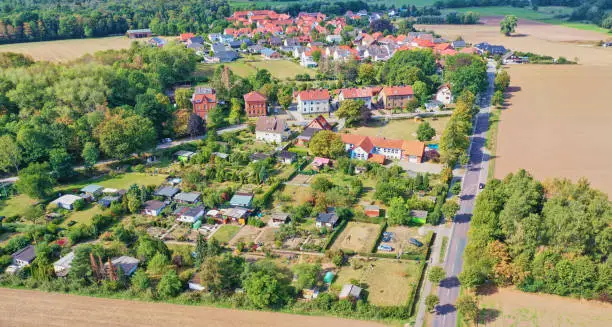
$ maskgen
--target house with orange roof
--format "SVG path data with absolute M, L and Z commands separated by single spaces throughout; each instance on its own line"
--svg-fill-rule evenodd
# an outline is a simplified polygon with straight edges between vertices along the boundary
M 402 108 L 406 107 L 407 103 L 414 97 L 412 86 L 387 86 L 389 87 L 384 87 L 380 93 L 380 98 L 383 103 L 383 107 L 386 109 Z
M 389 139 L 382 137 L 374 137 L 351 134 L 341 134 L 341 140 L 345 145 L 345 149 L 349 154 L 351 158 L 361 160 L 372 160 L 376 162 L 380 162 L 382 157 L 389 160 L 403 160 L 415 163 L 422 163 L 425 151 L 425 143 L 418 141 L 409 141 L 405 140 Z
M 245 111 L 248 117 L 266 116 L 267 112 L 267 98 L 262 94 L 256 91 L 252 91 L 244 95 L 245 107 Z
M 191 100 L 193 107 L 193 112 L 199 116 L 203 119 L 206 119 L 208 112 L 209 112 L 216 107 L 217 103 L 216 93 L 214 89 L 210 88 L 202 87 L 196 87 L 195 91 L 192 96 Z
M 435 44 L 434 42 L 429 40 L 420 38 L 417 38 L 412 41 L 412 45 L 416 47 L 423 48 L 434 48 Z
M 298 92 L 296 97 L 297 105 L 297 111 L 303 114 L 322 113 L 329 112 L 330 108 L 330 92 L 326 89 L 311 89 Z
M 339 90 L 338 97 L 338 101 L 341 102 L 347 100 L 354 100 L 358 101 L 359 100 L 363 101 L 365 106 L 369 109 L 373 108 L 372 107 L 373 90 L 369 87 L 362 87 L 360 88 L 344 88 Z
M 186 42 L 190 39 L 194 37 L 195 37 L 194 33 L 183 33 L 181 34 L 180 35 L 180 41 L 182 42 Z

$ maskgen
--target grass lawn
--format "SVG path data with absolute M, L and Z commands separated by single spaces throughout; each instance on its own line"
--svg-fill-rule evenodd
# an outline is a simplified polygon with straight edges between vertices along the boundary
M 92 217 L 98 214 L 103 214 L 104 211 L 102 209 L 99 205 L 90 203 L 86 208 L 80 211 L 73 212 L 65 218 L 61 226 L 66 228 L 69 221 L 75 221 L 76 223 L 87 224 L 91 221 Z
M 295 77 L 296 74 L 302 74 L 307 73 L 313 76 L 316 72 L 315 70 L 303 67 L 296 63 L 289 60 L 264 60 L 258 57 L 250 57 L 245 59 L 240 59 L 233 62 L 223 64 L 231 69 L 233 73 L 241 77 L 247 77 L 250 75 L 254 74 L 260 69 L 265 69 L 269 70 L 272 76 L 282 80 Z M 196 68 L 195 76 L 206 76 L 212 79 L 215 68 L 222 64 L 205 64 L 199 63 Z
M 301 205 L 308 201 L 312 200 L 313 194 L 311 188 L 309 187 L 293 185 L 283 185 L 282 190 L 278 193 L 276 197 L 280 203 L 275 203 L 275 205 L 281 203 L 294 206 Z
M 494 175 L 495 169 L 495 165 L 496 161 L 495 157 L 497 145 L 497 141 L 500 119 L 501 121 L 501 113 L 500 109 L 494 108 L 491 112 L 489 119 L 489 129 L 487 134 L 486 143 L 486 147 L 489 152 L 490 159 L 489 160 L 489 169 L 487 179 L 492 179 Z
M 403 119 L 401 120 L 392 120 L 386 123 L 382 121 L 371 121 L 365 126 L 347 129 L 349 133 L 367 136 L 373 136 L 384 137 L 392 139 L 416 140 L 416 132 L 418 127 L 421 123 L 411 119 Z M 439 137 L 440 137 L 449 120 L 449 117 L 438 117 L 435 121 L 431 118 L 424 119 L 424 121 L 428 121 L 432 127 L 436 130 L 436 135 L 432 141 L 434 141 Z
M 38 201 L 32 200 L 29 196 L 22 194 L 12 196 L 8 199 L 0 200 L 0 215 L 8 217 L 15 216 L 19 216 L 24 214 L 28 207 L 33 205 Z
M 443 263 L 444 262 L 446 249 L 448 245 L 449 238 L 446 236 L 444 236 L 442 240 L 440 254 L 439 259 L 439 263 Z
M 571 13 L 573 9 L 568 7 L 553 6 L 545 7 L 539 7 L 538 11 L 534 11 L 529 8 L 519 8 L 503 6 L 498 7 L 495 6 L 491 7 L 473 7 L 446 9 L 442 10 L 442 14 L 449 12 L 464 12 L 471 11 L 479 13 L 481 17 L 484 16 L 497 16 L 514 15 L 519 18 L 533 20 L 556 25 L 562 25 L 567 27 L 604 33 L 608 33 L 608 30 L 600 27 L 594 24 L 575 22 L 570 22 L 562 18 L 556 18 L 560 15 L 563 16 L 567 16 Z
M 419 267 L 416 261 L 410 261 L 380 260 L 369 262 L 362 261 L 358 263 L 359 269 L 354 269 L 353 266 L 343 266 L 338 273 L 338 275 L 333 285 L 334 289 L 341 289 L 342 285 L 351 283 L 351 280 L 356 280 L 364 286 L 368 293 L 368 301 L 374 305 L 387 306 L 395 306 L 404 304 L 408 302 L 411 289 L 418 284 Z
M 241 227 L 242 226 L 232 225 L 223 225 L 213 234 L 213 238 L 214 238 L 221 243 L 227 243 L 237 234 Z

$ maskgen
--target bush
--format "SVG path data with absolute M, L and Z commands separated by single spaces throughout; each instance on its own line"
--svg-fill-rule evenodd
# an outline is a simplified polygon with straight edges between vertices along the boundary
M 142 173 L 145 171 L 145 166 L 142 164 L 138 164 L 133 167 L 133 171 L 137 172 Z
M 76 200 L 73 204 L 73 207 L 74 211 L 80 211 L 84 209 L 85 205 L 85 201 L 82 199 L 78 199 L 80 200 Z

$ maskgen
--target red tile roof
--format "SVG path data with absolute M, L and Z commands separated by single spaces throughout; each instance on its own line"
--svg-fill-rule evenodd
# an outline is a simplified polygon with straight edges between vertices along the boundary
M 412 86 L 388 86 L 383 88 L 382 92 L 387 96 L 400 96 L 413 95 L 414 93 L 413 94 Z
M 256 91 L 252 91 L 244 95 L 244 98 L 245 102 L 253 102 L 266 101 L 266 97 L 262 94 Z
M 385 160 L 385 156 L 381 154 L 372 154 L 368 161 L 380 164 L 384 164 Z
M 425 149 L 425 143 L 418 141 L 410 141 L 393 139 L 389 139 L 382 137 L 373 137 L 350 134 L 341 134 L 342 142 L 346 144 L 352 144 L 356 147 L 360 147 L 370 153 L 373 147 L 400 149 L 407 155 L 414 155 L 422 157 Z
M 320 115 L 311 121 L 306 128 L 311 127 L 315 124 L 319 125 L 318 126 L 318 128 L 326 130 L 331 130 L 332 128 L 331 126 L 325 118 L 321 115 Z
M 329 100 L 330 98 L 330 94 L 328 90 L 326 89 L 312 89 L 308 90 L 300 91 L 297 96 L 298 96 L 301 101 L 323 100 Z
M 195 35 L 192 33 L 182 33 L 184 34 L 180 34 L 180 40 L 184 42 L 185 41 L 189 40 L 189 39 L 194 37 Z
M 424 47 L 433 48 L 435 45 L 432 41 L 424 39 L 423 39 L 418 38 L 413 41 L 420 47 Z
M 373 93 L 371 88 L 366 87 L 364 88 L 348 88 L 340 89 L 340 92 L 343 96 L 346 99 L 363 98 L 370 97 L 374 94 Z

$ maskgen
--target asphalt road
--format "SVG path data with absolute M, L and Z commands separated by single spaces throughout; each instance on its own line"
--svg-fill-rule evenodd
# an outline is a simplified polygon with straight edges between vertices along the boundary
M 462 191 L 460 195 L 460 209 L 457 214 L 452 229 L 449 249 L 444 266 L 447 276 L 440 284 L 438 291 L 440 303 L 437 307 L 437 313 L 433 318 L 433 327 L 455 327 L 457 323 L 457 313 L 454 305 L 459 295 L 460 287 L 458 276 L 463 266 L 463 255 L 467 242 L 467 233 L 469 229 L 476 196 L 479 191 L 479 184 L 486 182 L 488 171 L 488 156 L 484 151 L 489 122 L 490 102 L 494 89 L 493 83 L 495 72 L 495 63 L 489 62 L 488 68 L 489 84 L 488 94 L 483 101 L 481 109 L 475 119 L 474 130 L 469 151 L 470 161 L 469 169 L 467 169 L 463 178 Z

